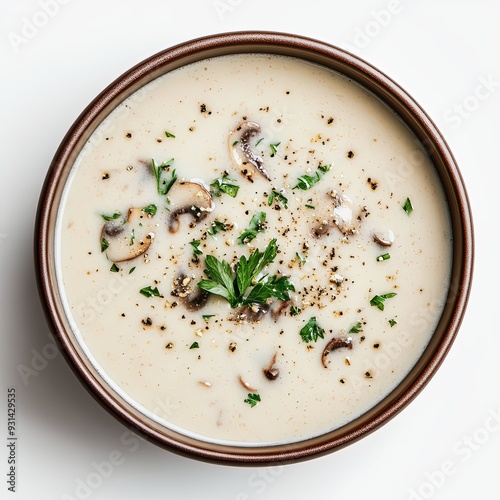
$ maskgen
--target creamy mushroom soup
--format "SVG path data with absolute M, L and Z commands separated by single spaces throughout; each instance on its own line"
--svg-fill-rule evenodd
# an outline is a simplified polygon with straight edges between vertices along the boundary
M 259 54 L 225 56 L 198 62 L 170 72 L 141 89 L 116 108 L 94 133 L 74 164 L 59 213 L 57 238 L 58 274 L 65 296 L 65 306 L 82 345 L 101 374 L 118 393 L 142 411 L 174 430 L 214 442 L 259 444 L 284 443 L 305 439 L 333 430 L 367 411 L 389 394 L 415 364 L 433 334 L 446 299 L 451 263 L 451 231 L 445 198 L 438 176 L 419 142 L 393 112 L 363 88 L 329 69 L 291 58 Z

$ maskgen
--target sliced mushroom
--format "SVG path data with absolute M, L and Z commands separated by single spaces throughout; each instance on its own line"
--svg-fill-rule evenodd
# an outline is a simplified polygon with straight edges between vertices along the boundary
M 251 305 L 238 308 L 235 312 L 231 317 L 231 321 L 236 321 L 240 323 L 247 322 L 257 323 L 265 316 L 271 307 L 267 304 L 260 304 L 256 303 Z
M 181 272 L 174 280 L 173 284 L 174 288 L 171 292 L 172 296 L 178 297 L 182 305 L 189 311 L 196 311 L 204 307 L 209 298 L 209 292 L 206 291 L 194 286 L 194 278 L 189 276 Z
M 285 301 L 277 300 L 279 301 L 274 302 L 271 307 L 271 313 L 273 320 L 277 321 L 279 318 L 286 310 L 291 304 L 291 300 Z
M 391 247 L 395 240 L 395 238 L 394 234 L 392 230 L 389 230 L 384 233 L 379 232 L 373 234 L 373 241 L 378 244 L 384 247 Z
M 251 149 L 250 140 L 261 131 L 259 124 L 249 121 L 241 124 L 229 135 L 229 148 L 234 162 L 244 176 L 253 183 L 253 171 L 254 169 L 261 173 L 267 180 L 272 180 L 264 167 L 264 160 Z M 249 172 L 249 166 L 253 167 Z
M 180 226 L 179 217 L 185 214 L 189 214 L 193 220 L 189 227 L 194 227 L 197 223 L 205 218 L 213 210 L 214 206 L 213 200 L 210 191 L 201 184 L 193 181 L 187 181 L 185 182 L 176 182 L 169 192 L 168 197 L 172 210 L 169 215 L 168 224 L 169 232 L 176 233 Z
M 279 374 L 279 369 L 276 365 L 276 360 L 277 354 L 275 353 L 268 367 L 263 369 L 263 372 L 266 377 L 270 380 L 275 380 L 278 378 Z
M 353 346 L 352 343 L 352 339 L 349 337 L 334 337 L 325 347 L 323 351 L 322 358 L 322 363 L 325 368 L 329 367 L 328 366 L 326 358 L 330 353 L 339 349 L 345 348 L 351 350 Z
M 150 221 L 150 217 L 141 208 L 129 208 L 126 221 L 110 221 L 105 223 L 101 232 L 101 242 L 106 239 L 108 246 L 105 251 L 108 258 L 114 262 L 121 262 L 131 260 L 143 254 L 147 251 L 154 239 L 155 233 L 151 230 L 154 226 Z
M 243 380 L 243 379 L 240 375 L 239 377 L 239 381 L 242 386 L 247 390 L 251 392 L 258 392 L 258 390 L 252 387 L 250 384 Z
M 335 226 L 345 237 L 359 233 L 359 223 L 360 217 L 355 218 L 353 204 L 349 197 L 334 190 L 328 193 L 327 213 L 323 213 L 321 218 L 318 219 L 318 224 L 312 229 L 312 235 L 318 238 L 328 233 L 331 228 Z

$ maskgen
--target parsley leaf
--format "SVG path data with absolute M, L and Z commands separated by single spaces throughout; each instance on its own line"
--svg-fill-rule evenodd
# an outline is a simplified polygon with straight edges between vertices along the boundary
M 300 335 L 302 339 L 306 344 L 312 341 L 317 342 L 318 338 L 324 338 L 324 334 L 325 332 L 323 328 L 317 323 L 316 317 L 311 317 L 307 324 L 299 331 Z
M 249 404 L 252 408 L 256 406 L 261 400 L 260 395 L 256 394 L 249 393 L 247 399 L 244 400 L 245 403 Z
M 384 261 L 390 259 L 390 255 L 389 253 L 385 253 L 381 255 L 380 255 L 375 259 L 380 262 L 380 261 Z
M 303 190 L 308 190 L 321 180 L 325 173 L 331 169 L 331 165 L 323 165 L 325 166 L 320 165 L 314 175 L 306 175 L 300 176 L 297 180 L 297 185 L 293 189 L 297 188 Z
M 189 349 L 194 349 L 199 348 L 199 346 L 198 342 L 193 342 Z
M 193 247 L 193 254 L 195 257 L 200 255 L 204 253 L 203 252 L 199 247 L 199 246 L 201 243 L 201 241 L 199 240 L 194 240 L 188 243 Z
M 397 323 L 397 321 L 393 319 L 390 319 L 389 322 L 391 328 L 395 326 Z
M 110 269 L 111 272 L 119 272 L 119 268 L 116 263 L 113 263 Z
M 272 190 L 268 197 L 268 206 L 271 206 L 273 203 L 275 198 L 282 204 L 285 209 L 289 208 L 288 207 L 288 200 L 282 193 L 275 190 Z
M 173 169 L 170 178 L 165 178 L 162 174 L 170 171 L 170 168 L 175 158 L 171 158 L 171 159 L 167 161 L 162 163 L 161 165 L 157 165 L 154 159 L 152 159 L 152 169 L 156 180 L 157 190 L 160 195 L 166 195 L 172 187 L 177 179 L 176 169 Z
M 148 206 L 143 208 L 142 211 L 152 216 L 156 215 L 157 211 L 157 206 L 153 204 L 148 205 Z
M 295 291 L 294 287 L 287 277 L 268 276 L 264 276 L 255 283 L 259 275 L 267 265 L 273 262 L 277 253 L 276 239 L 273 239 L 263 253 L 257 249 L 248 257 L 242 255 L 236 264 L 234 276 L 231 268 L 228 262 L 218 259 L 210 254 L 205 257 L 206 273 L 209 279 L 202 280 L 196 285 L 200 288 L 211 293 L 225 298 L 233 308 L 245 305 L 251 305 L 257 303 L 263 304 L 271 297 L 284 301 L 291 300 L 288 291 Z M 253 288 L 245 295 L 252 284 Z
M 214 220 L 211 225 L 211 229 L 207 231 L 207 234 L 214 237 L 217 233 L 227 231 L 227 225 L 217 220 Z
M 153 297 L 159 297 L 160 295 L 160 293 L 157 287 L 153 288 L 149 286 L 141 289 L 140 292 L 142 295 L 148 298 Z
M 112 215 L 100 214 L 102 218 L 106 221 L 112 221 L 117 219 L 123 215 L 120 213 L 115 213 Z
M 281 143 L 279 141 L 278 143 L 272 144 L 270 144 L 271 154 L 271 156 L 273 156 L 277 153 L 277 149 L 278 147 Z
M 384 304 L 385 300 L 392 298 L 398 294 L 394 293 L 389 293 L 387 294 L 379 295 L 375 295 L 370 301 L 370 305 L 372 306 L 376 306 L 379 310 L 383 311 L 384 309 Z
M 103 237 L 101 240 L 101 252 L 104 252 L 109 246 L 109 242 Z
M 405 211 L 407 215 L 410 215 L 413 210 L 413 207 L 411 202 L 409 198 L 407 198 L 403 206 L 403 210 Z
M 222 177 L 214 180 L 210 185 L 210 191 L 214 196 L 219 197 L 224 193 L 234 198 L 236 197 L 239 189 L 239 186 L 230 182 L 236 182 L 228 176 L 227 172 L 225 172 Z
M 245 244 L 249 242 L 255 238 L 259 232 L 264 232 L 266 227 L 266 212 L 258 212 L 253 215 L 248 228 L 237 238 L 238 244 Z
M 174 138 L 177 137 L 173 134 L 167 131 L 165 131 L 165 136 L 168 138 Z
M 349 331 L 349 334 L 356 334 L 362 332 L 362 324 L 361 322 L 357 322 L 354 326 L 353 325 Z

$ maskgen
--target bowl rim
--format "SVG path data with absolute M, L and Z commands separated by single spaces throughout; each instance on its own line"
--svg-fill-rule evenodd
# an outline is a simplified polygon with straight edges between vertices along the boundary
M 237 31 L 200 37 L 163 50 L 137 64 L 113 81 L 85 108 L 64 137 L 52 160 L 40 194 L 35 225 L 34 254 L 38 289 L 49 326 L 60 349 L 72 370 L 95 399 L 116 418 L 129 428 L 152 442 L 181 455 L 215 463 L 234 465 L 275 465 L 279 463 L 297 462 L 329 453 L 361 439 L 392 419 L 416 397 L 430 380 L 444 360 L 457 334 L 465 312 L 472 284 L 474 243 L 472 214 L 466 189 L 456 161 L 444 138 L 430 117 L 407 92 L 381 71 L 359 57 L 331 44 L 299 35 L 267 31 Z M 61 304 L 55 281 L 54 233 L 61 192 L 76 155 L 95 129 L 116 105 L 141 87 L 159 76 L 189 63 L 212 57 L 242 53 L 265 53 L 302 58 L 338 71 L 362 85 L 392 107 L 419 139 L 434 161 L 447 195 L 453 228 L 453 272 L 446 307 L 446 318 L 440 320 L 441 330 L 438 340 L 432 340 L 420 359 L 401 384 L 373 408 L 348 424 L 320 436 L 295 443 L 266 446 L 235 446 L 201 441 L 162 427 L 136 411 L 105 387 L 95 371 L 89 365 L 71 332 Z

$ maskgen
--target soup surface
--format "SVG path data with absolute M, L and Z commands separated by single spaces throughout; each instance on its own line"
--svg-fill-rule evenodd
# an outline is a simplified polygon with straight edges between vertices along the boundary
M 214 442 L 261 444 L 292 442 L 319 435 L 349 422 L 378 403 L 406 376 L 429 342 L 444 306 L 451 268 L 451 232 L 445 197 L 436 172 L 416 138 L 386 106 L 359 85 L 325 68 L 296 59 L 262 54 L 223 56 L 198 62 L 168 73 L 139 90 L 115 109 L 94 133 L 75 162 L 63 196 L 57 229 L 58 276 L 65 293 L 64 302 L 78 337 L 95 366 L 114 389 L 143 412 L 171 428 Z

